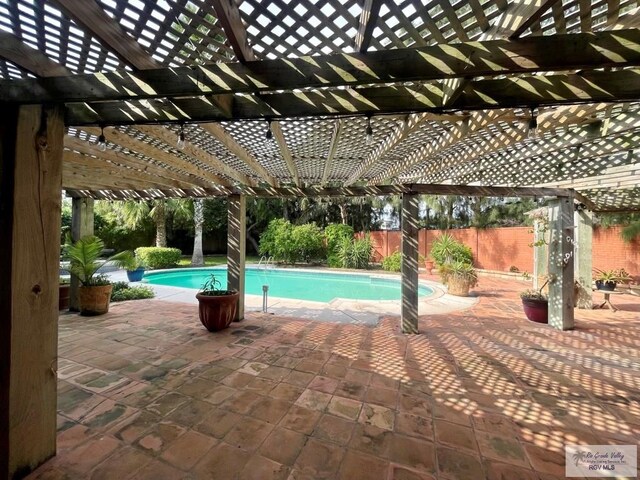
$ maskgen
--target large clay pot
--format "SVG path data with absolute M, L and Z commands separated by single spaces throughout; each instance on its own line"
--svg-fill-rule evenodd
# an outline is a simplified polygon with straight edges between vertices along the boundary
M 522 301 L 524 311 L 527 318 L 531 321 L 544 324 L 548 323 L 548 301 L 546 300 L 523 298 Z
M 144 275 L 145 269 L 144 267 L 139 267 L 138 269 L 134 270 L 127 270 L 127 276 L 129 281 L 132 282 L 140 282 L 142 279 Z
M 431 274 L 433 269 L 434 269 L 435 265 L 433 260 L 426 259 L 428 260 L 425 260 L 425 266 L 427 273 L 427 274 Z
M 447 284 L 447 293 L 452 295 L 465 297 L 469 295 L 470 285 L 469 281 L 463 278 L 458 277 L 454 275 L 450 275 L 448 279 Z
M 59 284 L 59 310 L 66 310 L 69 308 L 70 296 L 70 284 Z
M 235 317 L 239 298 L 239 292 L 226 292 L 226 294 L 216 295 L 205 295 L 198 293 L 196 296 L 199 302 L 199 317 L 201 322 L 207 330 L 212 332 L 221 330 L 227 328 L 233 321 Z
M 80 307 L 80 315 L 87 316 L 94 316 L 104 314 L 108 312 L 112 289 L 112 285 L 105 285 L 103 286 L 81 286 L 78 291 Z

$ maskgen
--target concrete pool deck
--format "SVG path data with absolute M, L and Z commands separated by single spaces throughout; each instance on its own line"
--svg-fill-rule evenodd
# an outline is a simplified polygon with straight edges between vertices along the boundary
M 400 300 L 392 300 L 378 301 L 369 300 L 335 299 L 330 302 L 320 302 L 274 297 L 268 297 L 268 306 L 267 313 L 279 316 L 293 317 L 335 323 L 376 326 L 382 316 L 400 315 Z M 444 314 L 467 309 L 475 305 L 479 299 L 475 297 L 459 297 L 447 294 L 443 285 L 433 281 L 420 279 L 420 284 L 433 289 L 433 294 L 419 299 L 419 315 L 436 314 Z M 195 289 L 152 284 L 140 282 L 154 290 L 157 299 L 172 302 L 194 304 L 198 303 L 195 297 Z M 262 295 L 245 294 L 245 308 L 247 312 L 262 312 Z M 127 281 L 126 272 L 122 270 L 109 273 L 110 278 L 115 281 Z M 337 273 L 333 269 L 304 269 L 308 271 Z M 400 279 L 396 275 L 385 273 L 375 272 L 376 275 Z M 357 273 L 349 270 L 349 274 Z

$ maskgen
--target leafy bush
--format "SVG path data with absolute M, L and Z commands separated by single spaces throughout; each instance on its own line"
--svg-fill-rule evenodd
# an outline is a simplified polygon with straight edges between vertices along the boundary
M 461 281 L 468 283 L 470 287 L 476 286 L 478 280 L 477 273 L 471 263 L 459 260 L 452 262 L 443 264 L 439 266 L 439 274 L 441 275 L 444 285 L 448 283 L 450 279 L 455 278 Z
M 322 231 L 319 227 L 314 224 L 309 224 L 294 226 L 286 220 L 282 219 L 275 219 L 270 222 L 265 232 L 261 235 L 259 248 L 260 254 L 271 256 L 277 261 L 293 264 L 299 262 L 308 262 L 319 259 L 324 255 L 324 239 Z
M 365 269 L 369 268 L 369 261 L 373 250 L 373 246 L 369 235 L 367 235 L 359 239 L 343 239 L 338 250 L 338 256 L 342 268 Z
M 181 251 L 176 248 L 154 247 L 140 247 L 135 250 L 135 255 L 141 263 L 151 268 L 168 268 L 175 267 L 178 263 L 181 257 Z
M 451 235 L 445 233 L 436 239 L 433 244 L 430 255 L 438 266 L 459 261 L 471 264 L 473 263 L 473 256 L 471 248 L 459 242 Z
M 140 299 L 147 299 L 155 297 L 154 291 L 150 287 L 144 286 L 136 286 L 132 287 L 126 282 L 114 282 L 112 292 L 111 301 L 115 302 Z
M 401 265 L 402 255 L 400 251 L 395 251 L 394 253 L 382 259 L 382 269 L 386 271 L 395 272 L 401 272 Z
M 324 230 L 327 252 L 327 262 L 329 267 L 341 267 L 342 265 L 340 258 L 338 254 L 340 246 L 344 240 L 351 240 L 354 235 L 354 230 L 352 226 L 344 224 L 329 224 Z

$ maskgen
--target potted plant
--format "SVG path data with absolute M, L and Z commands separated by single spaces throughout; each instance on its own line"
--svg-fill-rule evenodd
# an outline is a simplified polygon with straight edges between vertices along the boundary
M 70 260 L 69 272 L 77 277 L 81 285 L 78 291 L 78 295 L 80 306 L 80 314 L 86 316 L 100 315 L 108 312 L 112 287 L 107 277 L 103 274 L 97 275 L 97 272 L 102 265 L 110 261 L 121 261 L 122 253 L 114 255 L 103 262 L 98 260 L 104 248 L 104 243 L 100 238 L 93 236 L 86 236 L 74 243 L 67 245 L 66 252 Z
M 66 310 L 69 308 L 70 294 L 70 279 L 66 277 L 59 277 L 59 310 Z
M 528 320 L 544 324 L 548 323 L 548 298 L 543 292 L 544 287 L 548 284 L 548 278 L 538 290 L 530 289 L 524 291 L 520 293 L 524 311 Z
M 448 293 L 457 296 L 468 296 L 470 288 L 476 286 L 478 278 L 475 270 L 472 264 L 461 260 L 445 263 L 439 266 L 439 272 L 448 289 Z
M 207 280 L 201 287 L 196 296 L 199 302 L 199 317 L 201 322 L 209 332 L 218 331 L 226 328 L 231 324 L 235 317 L 239 298 L 239 293 L 234 290 L 219 290 L 220 284 L 214 274 L 211 274 Z
M 140 282 L 142 279 L 146 268 L 144 264 L 133 252 L 128 250 L 118 254 L 118 259 L 114 262 L 121 268 L 125 268 L 129 282 Z
M 420 255 L 420 260 L 424 263 L 427 274 L 431 274 L 432 270 L 433 270 L 435 265 L 433 260 L 430 256 L 426 256 Z
M 618 283 L 625 283 L 631 280 L 630 276 L 622 267 L 621 269 L 609 270 L 605 270 L 593 269 L 597 273 L 595 282 L 597 290 L 610 291 L 614 291 Z

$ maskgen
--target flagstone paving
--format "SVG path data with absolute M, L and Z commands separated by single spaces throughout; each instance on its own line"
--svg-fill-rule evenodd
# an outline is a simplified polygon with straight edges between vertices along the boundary
M 202 327 L 192 305 L 153 300 L 114 304 L 106 316 L 88 318 L 70 315 L 60 316 L 58 454 L 28 477 L 34 479 L 268 479 L 497 480 L 551 480 L 564 478 L 564 444 L 639 444 L 640 431 L 640 298 L 620 298 L 618 313 L 607 310 L 576 311 L 577 329 L 564 333 L 526 321 L 516 295 L 521 283 L 482 278 L 478 304 L 466 311 L 420 317 L 420 335 L 406 336 L 399 333 L 397 317 L 383 318 L 376 327 L 330 323 L 254 313 L 225 331 L 210 334 Z

